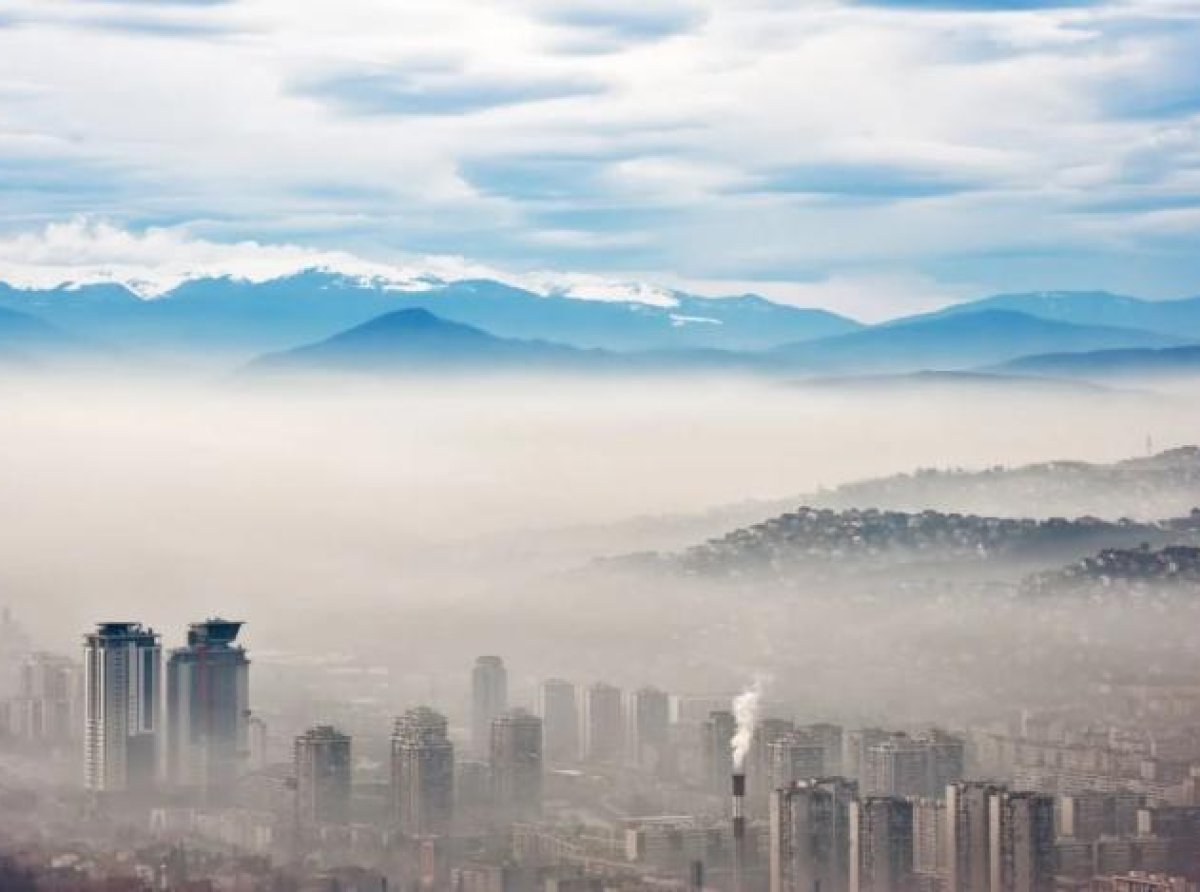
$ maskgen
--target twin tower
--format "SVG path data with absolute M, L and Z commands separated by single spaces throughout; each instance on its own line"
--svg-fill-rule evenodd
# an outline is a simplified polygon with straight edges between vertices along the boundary
M 213 619 L 189 625 L 186 646 L 170 651 L 163 685 L 161 638 L 154 630 L 132 622 L 104 622 L 84 638 L 84 774 L 86 787 L 95 793 L 110 794 L 148 792 L 163 783 L 204 792 L 207 797 L 219 797 L 231 791 L 246 761 L 249 741 L 249 662 L 244 649 L 235 643 L 242 622 Z

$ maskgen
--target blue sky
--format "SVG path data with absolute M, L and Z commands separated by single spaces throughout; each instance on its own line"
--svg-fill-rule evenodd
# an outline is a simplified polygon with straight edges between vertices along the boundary
M 175 0 L 5 0 L 0 3 L 0 274 L 70 275 L 77 260 L 124 269 L 163 263 L 233 271 L 285 255 L 348 256 L 384 263 L 459 256 L 463 268 L 545 276 L 554 271 L 723 293 L 754 291 L 876 319 L 997 290 L 1103 288 L 1152 296 L 1200 295 L 1200 0 L 1044 4 L 1030 0 L 883 0 L 879 2 L 752 0 Z

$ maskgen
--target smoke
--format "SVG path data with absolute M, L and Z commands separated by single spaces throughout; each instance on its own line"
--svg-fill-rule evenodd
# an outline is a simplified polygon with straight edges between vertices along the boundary
M 741 771 L 752 740 L 758 717 L 761 699 L 766 681 L 764 676 L 757 675 L 750 687 L 734 698 L 732 706 L 737 724 L 737 729 L 731 744 L 735 771 Z

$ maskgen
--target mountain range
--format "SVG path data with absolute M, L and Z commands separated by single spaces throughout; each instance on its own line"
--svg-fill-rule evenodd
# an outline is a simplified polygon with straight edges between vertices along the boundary
M 12 363 L 85 344 L 125 358 L 181 354 L 214 357 L 229 365 L 250 361 L 253 369 L 434 370 L 456 367 L 723 370 L 806 376 L 880 376 L 929 371 L 1076 376 L 1071 363 L 1104 367 L 1110 355 L 1134 367 L 1142 357 L 1161 364 L 1200 344 L 1200 299 L 1154 302 L 1101 293 L 1043 293 L 989 297 L 925 314 L 870 326 L 823 310 L 780 305 L 757 296 L 703 298 L 676 292 L 656 292 L 654 303 L 543 295 L 491 280 L 409 282 L 403 286 L 319 269 L 262 282 L 225 278 L 193 279 L 158 297 L 146 300 L 124 285 L 109 283 L 26 290 L 0 284 L 0 353 Z

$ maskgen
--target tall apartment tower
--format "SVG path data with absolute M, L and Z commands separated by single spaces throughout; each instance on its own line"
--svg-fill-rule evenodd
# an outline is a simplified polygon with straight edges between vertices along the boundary
M 795 729 L 794 722 L 784 719 L 768 717 L 760 720 L 754 731 L 747 763 L 748 808 L 751 815 L 758 817 L 765 817 L 769 807 L 769 798 L 771 790 L 784 784 L 774 784 L 772 772 L 772 745 L 784 738 Z
M 633 695 L 632 715 L 634 726 L 634 742 L 636 759 L 639 765 L 650 770 L 662 770 L 666 759 L 670 732 L 670 698 L 666 692 L 651 686 L 638 689 Z
M 161 649 L 158 634 L 133 622 L 106 622 L 98 625 L 97 630 L 85 636 L 84 651 L 85 730 L 84 763 L 85 785 L 88 790 L 100 793 L 147 790 L 157 782 L 161 719 Z
M 914 892 L 913 858 L 914 850 L 914 810 L 911 801 L 895 797 L 875 797 L 850 803 L 850 892 Z
M 702 727 L 702 749 L 705 778 L 704 783 L 711 792 L 724 792 L 729 785 L 733 769 L 732 742 L 737 730 L 737 722 L 732 712 L 721 710 L 710 712 L 708 719 Z
M 802 730 L 794 730 L 776 739 L 769 747 L 769 775 L 772 788 L 782 787 L 793 782 L 823 777 L 831 773 L 828 769 L 826 745 Z
M 946 791 L 946 850 L 947 892 L 988 892 L 990 885 L 990 840 L 989 827 L 990 801 L 993 796 L 1002 792 L 1003 788 L 993 784 L 981 782 L 961 782 L 950 785 Z
M 1055 862 L 1054 797 L 1035 793 L 1002 791 L 992 794 L 989 803 L 990 892 L 1053 892 Z
M 624 754 L 625 727 L 622 690 L 602 682 L 597 682 L 587 688 L 585 696 L 585 755 L 590 762 L 619 762 Z
M 315 726 L 294 740 L 294 760 L 298 821 L 306 825 L 326 823 L 339 824 L 349 822 L 352 782 L 352 743 L 350 737 L 327 725 Z
M 850 835 L 850 805 L 857 795 L 856 784 L 839 778 L 795 782 L 772 792 L 770 811 L 770 892 L 847 892 L 849 887 Z
M 562 679 L 551 679 L 542 683 L 539 693 L 539 712 L 543 722 L 544 752 L 546 760 L 552 764 L 574 763 L 579 757 L 579 729 L 580 719 L 575 685 Z
M 423 706 L 409 710 L 396 720 L 391 743 L 391 778 L 395 818 L 401 831 L 412 836 L 445 835 L 450 831 L 453 811 L 455 766 L 453 746 L 447 735 L 447 718 L 432 709 Z
M 494 718 L 491 728 L 490 755 L 493 801 L 499 813 L 507 820 L 525 821 L 536 819 L 541 813 L 542 779 L 542 720 L 522 709 L 515 709 Z
M 473 754 L 479 757 L 486 757 L 489 745 L 492 720 L 508 709 L 508 695 L 507 672 L 502 658 L 498 656 L 481 656 L 476 659 L 472 674 L 472 708 L 471 745 Z
M 220 797 L 231 793 L 237 779 L 247 767 L 249 751 L 249 662 L 244 649 L 234 643 L 243 623 L 216 619 L 189 625 L 186 646 L 171 651 L 167 664 L 167 776 L 174 785 L 203 790 L 209 796 Z
M 24 742 L 42 747 L 60 746 L 78 740 L 82 707 L 82 668 L 79 663 L 65 656 L 43 652 L 36 652 L 29 655 L 21 665 L 18 677 L 18 694 L 8 703 L 8 730 Z
M 947 805 L 946 800 L 928 797 L 913 800 L 913 868 L 919 879 L 925 879 L 922 888 L 937 888 L 947 877 Z

